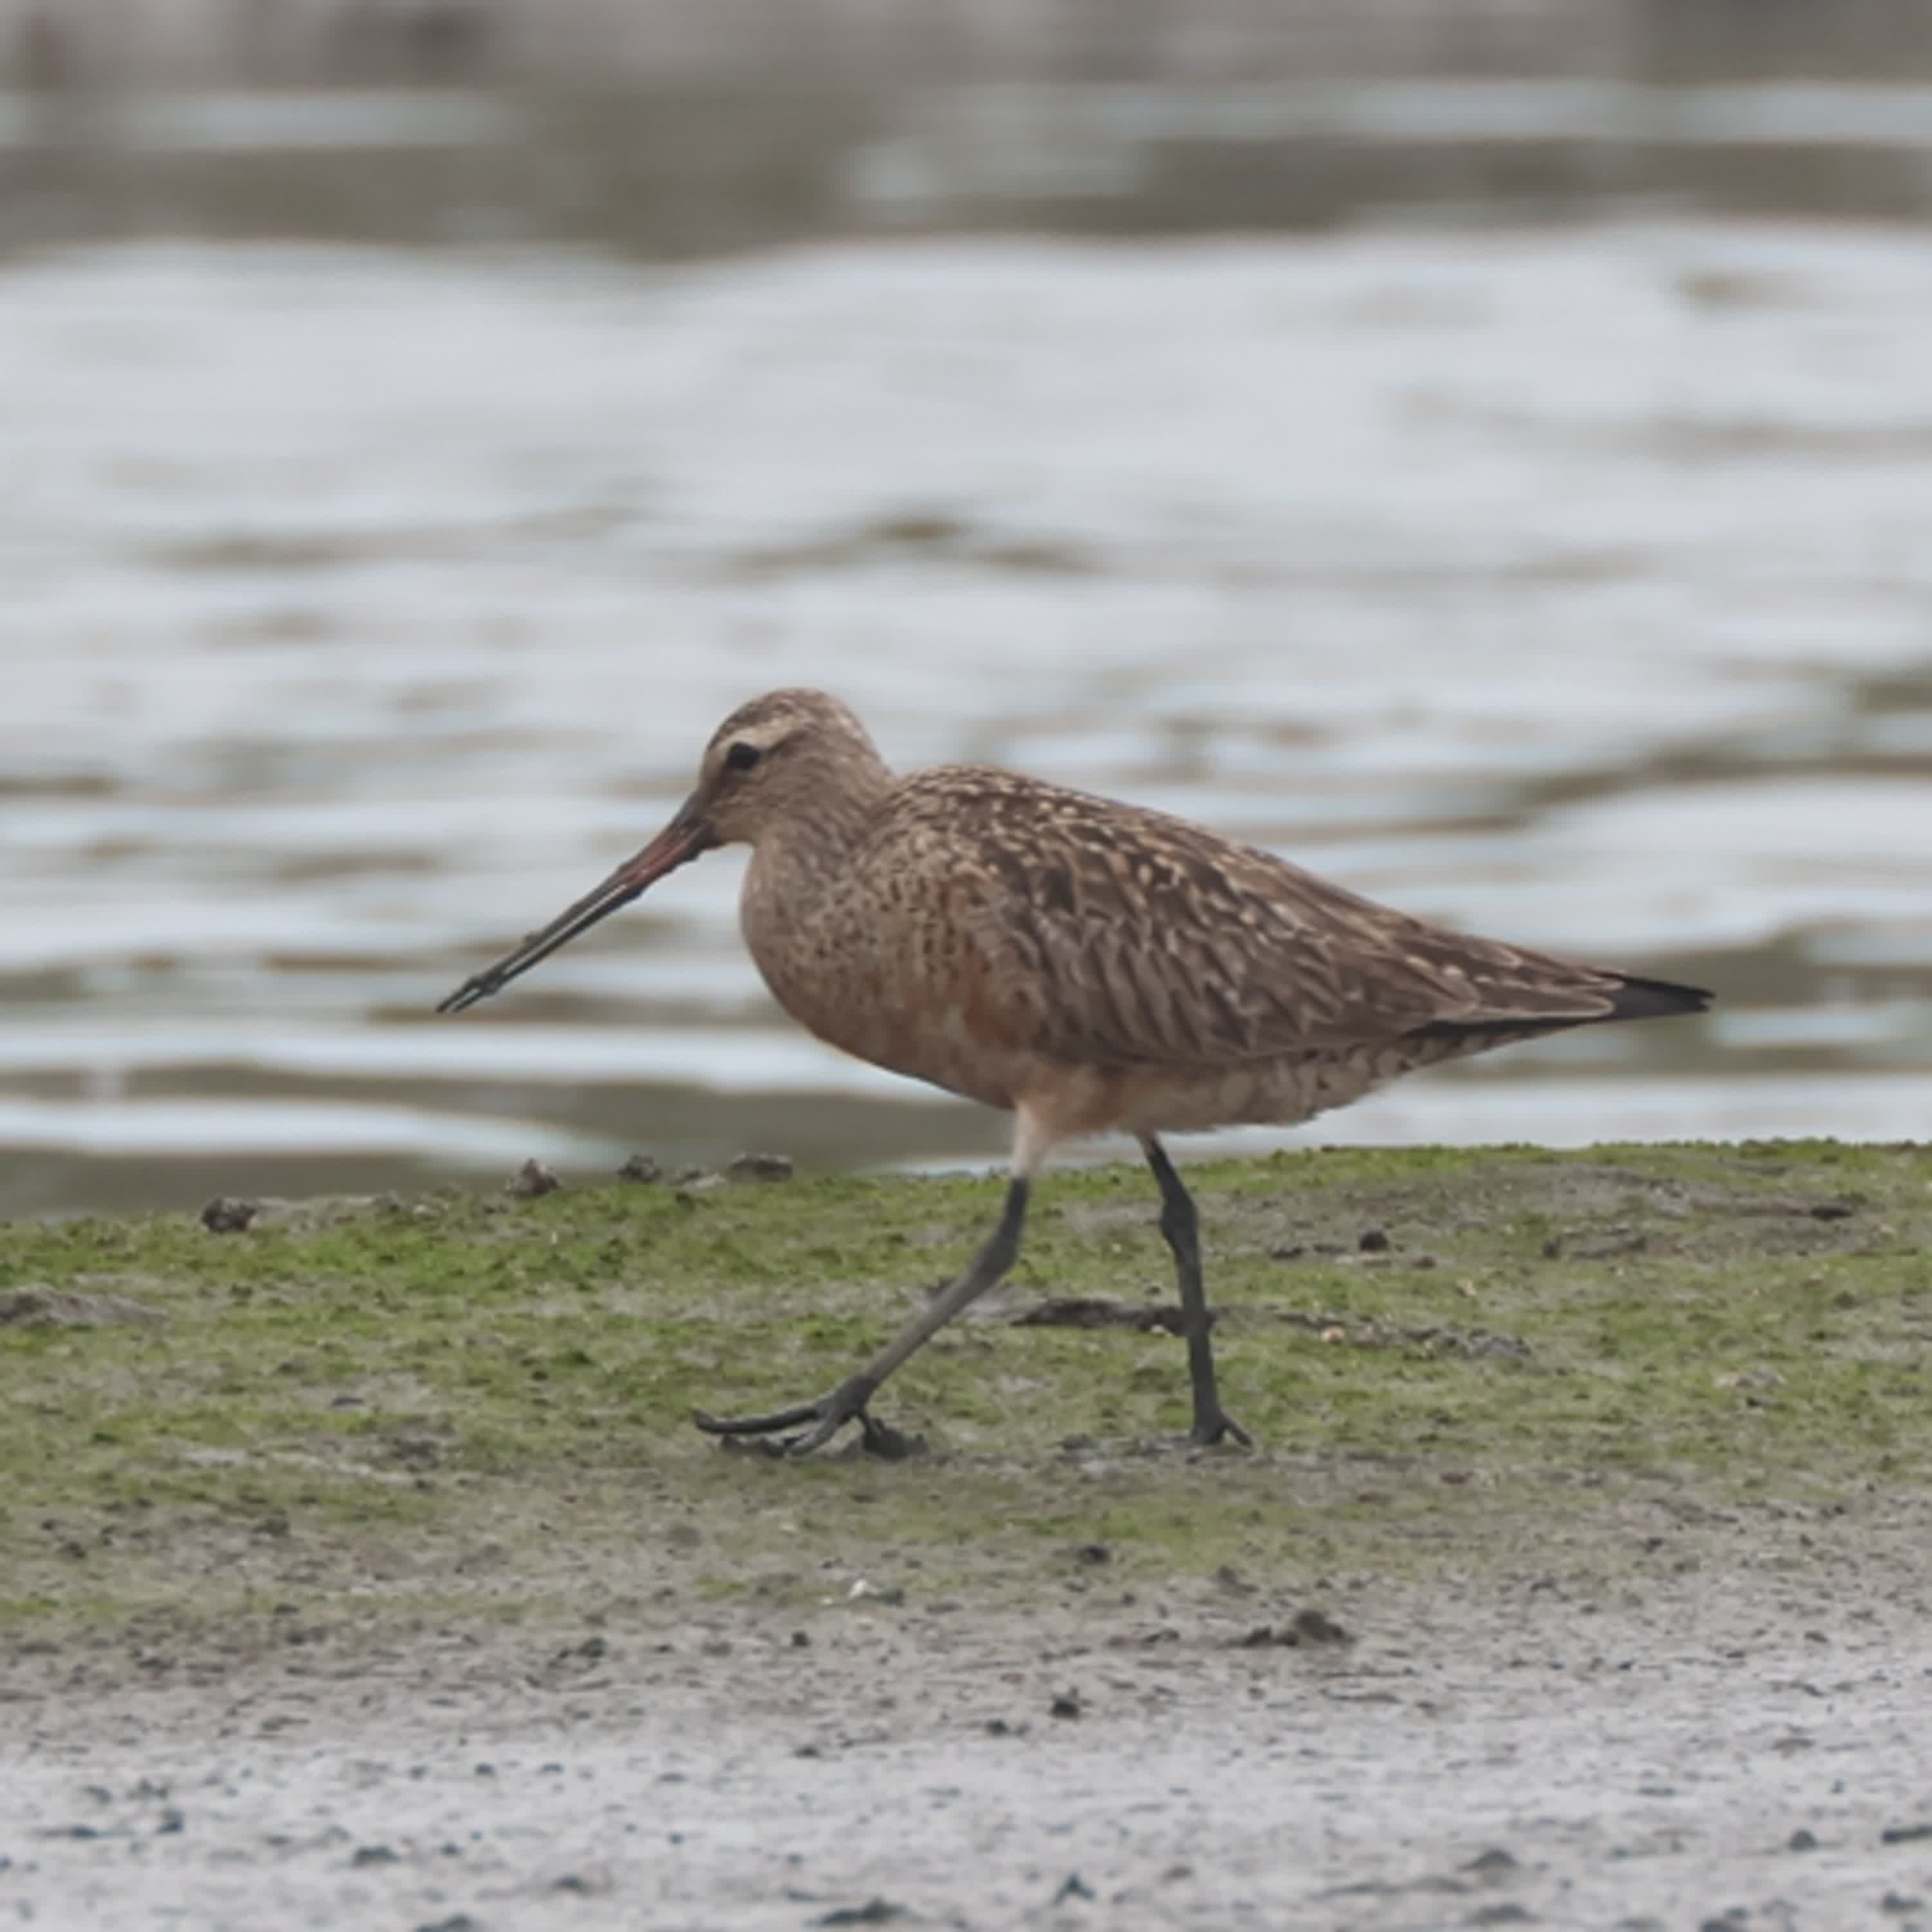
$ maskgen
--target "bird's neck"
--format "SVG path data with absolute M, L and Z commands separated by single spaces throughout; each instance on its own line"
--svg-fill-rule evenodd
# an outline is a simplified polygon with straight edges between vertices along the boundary
M 842 769 L 836 782 L 803 787 L 799 809 L 775 816 L 761 830 L 754 846 L 746 888 L 802 900 L 821 882 L 835 876 L 865 838 L 896 781 L 882 762 L 873 767 Z

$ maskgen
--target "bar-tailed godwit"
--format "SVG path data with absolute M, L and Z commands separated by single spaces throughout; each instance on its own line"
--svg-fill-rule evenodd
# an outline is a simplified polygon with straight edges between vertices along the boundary
M 1460 933 L 1370 902 L 1273 856 L 1174 818 L 998 770 L 960 765 L 896 776 L 848 707 L 818 690 L 780 689 L 734 710 L 710 739 L 692 794 L 658 836 L 596 889 L 447 997 L 438 1010 L 458 1011 L 485 998 L 679 866 L 718 845 L 749 844 L 740 921 L 752 957 L 779 1004 L 814 1034 L 862 1059 L 1014 1114 L 1010 1180 L 1000 1222 L 964 1270 L 856 1374 L 818 1397 L 766 1415 L 696 1420 L 711 1433 L 764 1437 L 794 1454 L 815 1449 L 855 1418 L 874 1447 L 893 1439 L 867 1412 L 884 1379 L 1013 1264 L 1034 1178 L 1057 1143 L 1112 1130 L 1136 1135 L 1161 1192 L 1161 1228 L 1174 1259 L 1191 1372 L 1194 1442 L 1250 1439 L 1222 1408 L 1216 1384 L 1194 1205 L 1159 1136 L 1241 1123 L 1296 1124 L 1410 1070 L 1576 1025 L 1702 1011 L 1708 993 Z

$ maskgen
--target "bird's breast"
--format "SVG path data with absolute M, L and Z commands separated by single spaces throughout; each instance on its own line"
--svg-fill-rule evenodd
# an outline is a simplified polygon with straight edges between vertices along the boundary
M 943 904 L 922 906 L 865 879 L 800 878 L 782 864 L 760 864 L 761 852 L 747 870 L 740 920 L 747 947 L 773 997 L 792 1018 L 820 1039 L 866 1062 L 996 1107 L 1007 1107 L 1025 1087 L 1030 1043 L 1018 1036 L 981 962 Z

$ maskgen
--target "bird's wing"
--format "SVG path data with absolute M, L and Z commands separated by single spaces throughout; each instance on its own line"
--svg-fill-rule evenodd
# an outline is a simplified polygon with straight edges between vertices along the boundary
M 1060 1059 L 1106 1066 L 1230 1064 L 1380 1042 L 1422 1030 L 1543 1029 L 1613 1016 L 1625 976 L 1453 932 L 1372 903 L 1285 862 L 1175 818 L 1000 773 L 950 767 L 910 782 L 905 826 L 948 878 L 949 922 L 968 934 L 977 1004 L 997 1006 L 997 1031 Z

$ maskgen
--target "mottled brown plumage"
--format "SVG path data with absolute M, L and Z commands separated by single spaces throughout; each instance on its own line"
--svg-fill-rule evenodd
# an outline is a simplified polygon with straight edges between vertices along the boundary
M 1574 1025 L 1701 1010 L 1708 994 L 1448 930 L 1363 898 L 1276 857 L 1179 819 L 1000 770 L 962 765 L 896 778 L 850 709 L 821 692 L 782 689 L 741 706 L 713 734 L 692 794 L 660 836 L 597 890 L 449 997 L 445 1011 L 472 1004 L 685 861 L 718 844 L 752 845 L 740 912 L 747 946 L 776 999 L 808 1030 L 857 1057 L 1016 1114 L 1012 1185 L 1001 1225 L 962 1279 L 839 1390 L 777 1415 L 703 1425 L 722 1432 L 772 1434 L 803 1425 L 788 1448 L 811 1448 L 856 1416 L 874 1447 L 892 1439 L 865 1412 L 879 1382 L 1012 1264 L 1031 1180 L 1052 1146 L 1069 1137 L 1118 1130 L 1138 1136 L 1159 1183 L 1188 1328 L 1197 1440 L 1240 1436 L 1216 1395 L 1192 1203 L 1159 1144 L 1158 1135 L 1239 1123 L 1300 1121 L 1412 1069 Z

